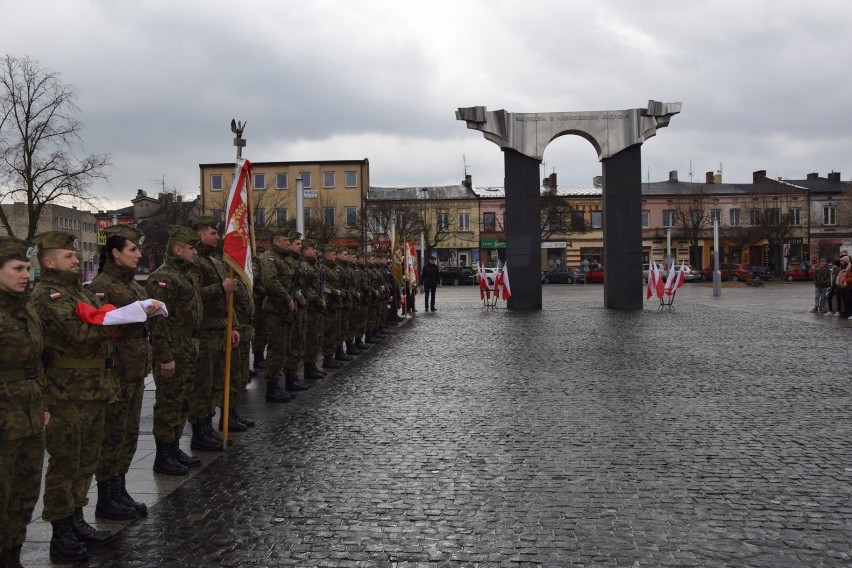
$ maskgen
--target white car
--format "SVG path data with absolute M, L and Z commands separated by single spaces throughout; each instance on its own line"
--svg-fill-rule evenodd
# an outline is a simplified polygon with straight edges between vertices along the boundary
M 683 265 L 684 279 L 686 282 L 697 281 L 700 279 L 700 273 L 694 266 L 687 264 L 681 265 L 679 262 L 674 265 L 676 270 L 680 270 Z M 643 283 L 648 281 L 649 263 L 643 263 L 642 268 Z M 668 268 L 664 269 L 662 263 L 657 263 L 665 279 L 668 273 Z
M 483 268 L 482 271 L 485 275 L 488 286 L 493 286 L 495 276 L 503 269 L 493 268 Z M 478 277 L 479 273 L 478 271 L 476 279 L 475 284 L 478 284 Z

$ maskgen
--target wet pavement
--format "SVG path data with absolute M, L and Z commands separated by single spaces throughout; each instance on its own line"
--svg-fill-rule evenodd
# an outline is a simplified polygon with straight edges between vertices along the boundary
M 90 566 L 328 566 L 333 567 L 586 566 L 852 566 L 852 387 L 847 359 L 852 321 L 810 314 L 813 286 L 776 282 L 764 288 L 726 287 L 716 299 L 709 284 L 688 284 L 678 292 L 674 311 L 659 311 L 651 301 L 641 313 L 604 310 L 601 285 L 545 285 L 543 311 L 531 313 L 481 309 L 476 288 L 439 287 L 437 312 L 420 313 L 382 342 L 287 405 L 266 405 L 259 390 L 250 390 L 241 411 L 259 422 L 223 455 L 202 454 L 206 467 L 184 479 L 152 474 L 151 401 L 146 404 L 140 448 L 127 484 L 131 494 L 149 503 L 149 515 L 130 523 L 97 525 L 122 531 L 114 548 L 93 551 Z M 25 566 L 48 566 L 49 525 L 35 521 L 24 549 Z M 85 516 L 93 522 L 94 497 Z

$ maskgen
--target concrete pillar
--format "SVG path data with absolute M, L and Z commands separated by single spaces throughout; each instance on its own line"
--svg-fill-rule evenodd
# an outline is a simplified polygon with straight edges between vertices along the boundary
M 506 240 L 506 256 L 509 272 L 512 295 L 507 307 L 513 310 L 540 310 L 542 306 L 541 267 L 540 190 L 539 172 L 540 161 L 508 148 L 502 148 L 504 155 L 505 177 L 505 205 L 504 220 Z
M 641 144 L 635 144 L 602 161 L 603 169 L 603 226 L 604 304 L 606 308 L 626 310 L 639 310 L 643 308 L 642 284 L 641 171 Z

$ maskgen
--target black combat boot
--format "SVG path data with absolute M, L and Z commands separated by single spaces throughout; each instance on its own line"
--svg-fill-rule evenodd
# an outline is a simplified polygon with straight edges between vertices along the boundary
M 334 358 L 335 360 L 344 362 L 353 360 L 353 357 L 345 353 L 342 346 L 338 346 L 335 353 Z
M 326 369 L 338 369 L 343 367 L 343 364 L 335 359 L 334 356 L 324 356 L 322 364 L 322 367 Z
M 226 442 L 219 433 L 213 426 L 213 414 L 205 419 L 205 428 L 208 435 L 210 437 L 222 446 Z M 233 440 L 228 438 L 227 443 L 229 447 L 233 445 Z
M 365 342 L 370 344 L 374 344 L 379 342 L 379 340 L 376 335 L 372 332 L 367 332 L 365 335 Z
M 355 340 L 354 345 L 358 350 L 363 351 L 367 351 L 370 347 L 363 342 L 360 336 Z
M 317 380 L 323 378 L 325 375 L 325 373 L 316 368 L 316 366 L 312 363 L 304 363 L 304 375 L 305 379 L 310 380 Z
M 23 568 L 20 562 L 20 557 L 22 545 L 19 545 L 14 548 L 0 552 L 0 568 Z
M 135 508 L 130 507 L 123 503 L 119 498 L 114 481 L 117 478 L 109 478 L 111 479 L 97 482 L 98 498 L 95 513 L 96 518 L 115 520 L 131 520 L 137 517 Z
M 175 460 L 187 468 L 200 468 L 202 464 L 201 459 L 196 456 L 192 456 L 187 454 L 180 449 L 179 442 L 180 441 L 176 440 L 171 443 L 171 452 Z
M 119 500 L 123 503 L 133 508 L 136 512 L 138 516 L 146 516 L 148 511 L 145 503 L 136 501 L 128 494 L 126 487 L 126 475 L 122 475 L 112 479 L 117 488 L 116 490 Z
M 208 430 L 207 423 L 207 418 L 198 421 L 192 424 L 192 436 L 190 446 L 193 450 L 210 451 L 223 451 L 222 442 L 211 436 L 212 428 Z
M 265 361 L 265 357 L 263 352 L 254 352 L 254 369 L 264 369 L 266 366 Z
M 285 387 L 287 391 L 299 391 L 306 390 L 311 388 L 309 384 L 305 383 L 299 376 L 297 372 L 285 372 Z
M 166 475 L 179 476 L 187 475 L 188 471 L 186 466 L 185 466 L 177 460 L 172 449 L 172 443 L 155 440 L 156 448 L 155 460 L 153 466 L 153 472 Z
M 84 518 L 82 507 L 77 507 L 71 517 L 70 525 L 74 535 L 78 541 L 88 546 L 103 546 L 108 545 L 116 541 L 117 536 L 107 531 L 99 531 L 87 523 Z
M 359 355 L 364 352 L 357 348 L 354 342 L 350 340 L 346 342 L 347 350 L 346 348 L 346 353 L 351 356 L 355 356 Z
M 266 381 L 266 391 L 265 398 L 266 402 L 279 403 L 288 402 L 292 400 L 293 396 L 282 388 L 279 381 Z
M 249 428 L 240 421 L 236 419 L 233 412 L 229 410 L 229 421 L 228 419 L 229 432 L 244 432 Z M 220 415 L 219 426 L 218 426 L 220 432 L 223 428 L 223 421 Z
M 71 516 L 59 521 L 51 521 L 53 531 L 49 551 L 51 559 L 57 562 L 66 563 L 87 562 L 89 557 L 86 546 L 79 541 L 72 530 L 71 521 Z
M 255 421 L 249 418 L 243 417 L 238 411 L 237 407 L 231 407 L 230 412 L 233 419 L 240 422 L 246 426 L 246 427 L 251 428 L 255 426 Z

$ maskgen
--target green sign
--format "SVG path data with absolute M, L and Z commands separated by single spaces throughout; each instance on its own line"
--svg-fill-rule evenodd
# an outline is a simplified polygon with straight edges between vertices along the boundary
M 480 240 L 480 249 L 506 249 L 506 243 L 504 240 L 497 238 L 484 238 Z

